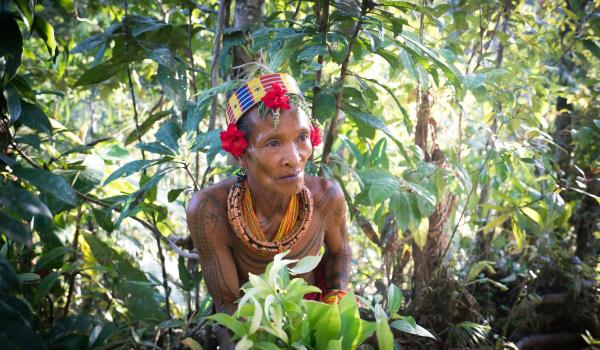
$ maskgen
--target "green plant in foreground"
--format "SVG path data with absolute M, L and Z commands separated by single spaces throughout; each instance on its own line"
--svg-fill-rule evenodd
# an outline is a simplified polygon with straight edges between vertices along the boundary
M 396 314 L 403 299 L 400 289 L 394 285 L 389 286 L 387 313 L 378 301 L 373 305 L 363 297 L 358 297 L 363 305 L 372 311 L 375 317 L 375 322 L 367 321 L 360 318 L 357 298 L 351 291 L 337 304 L 332 305 L 303 299 L 305 294 L 320 291 L 317 287 L 308 285 L 303 278 L 290 279 L 290 275 L 297 275 L 309 272 L 317 266 L 323 255 L 308 256 L 299 260 L 291 259 L 283 259 L 289 252 L 276 255 L 273 262 L 269 263 L 264 274 L 260 276 L 249 274 L 249 280 L 242 288 L 244 293 L 233 316 L 221 313 L 207 317 L 231 330 L 237 343 L 236 350 L 245 349 L 355 349 L 375 332 L 379 349 L 394 349 L 394 338 L 390 327 L 412 334 L 434 338 L 432 334 L 416 324 L 412 317 L 404 317 Z M 288 266 L 297 263 L 293 268 Z

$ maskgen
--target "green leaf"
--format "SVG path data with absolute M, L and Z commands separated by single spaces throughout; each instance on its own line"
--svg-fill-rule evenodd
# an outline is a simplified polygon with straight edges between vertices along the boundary
M 437 199 L 433 193 L 424 187 L 418 184 L 410 182 L 405 182 L 406 185 L 416 194 L 419 211 L 423 217 L 427 217 L 433 214 L 435 207 L 437 203 Z
M 401 112 L 406 130 L 409 135 L 412 134 L 412 123 L 408 114 L 407 110 L 402 105 L 394 93 L 389 87 L 377 81 L 379 80 L 360 77 L 360 79 L 366 80 L 375 84 L 379 86 L 385 90 L 392 98 Z
M 378 204 L 383 202 L 392 196 L 397 190 L 399 186 L 399 182 L 394 178 L 388 178 L 381 178 L 379 181 L 372 183 L 369 189 L 369 197 L 372 204 Z
M 253 349 L 266 350 L 280 350 L 280 348 L 274 344 L 269 342 L 261 341 L 262 342 L 258 342 L 254 343 L 253 348 Z
M 339 311 L 337 305 L 331 305 L 331 306 L 318 322 L 316 324 L 315 330 L 316 344 L 316 349 L 327 349 L 328 341 L 339 339 L 340 335 L 341 327 L 341 323 Z
M 17 275 L 17 277 L 20 283 L 28 283 L 35 282 L 41 280 L 40 275 L 33 273 L 21 273 Z
M 12 217 L 8 215 L 2 211 L 0 211 L 0 233 L 4 234 L 8 238 L 23 244 L 29 244 L 30 240 L 30 233 L 28 228 L 24 224 Z
M 32 328 L 30 306 L 19 299 L 15 297 L 7 295 L 0 295 L 0 321 L 0 328 L 3 332 L 3 340 L 5 345 L 12 345 L 16 348 L 20 349 L 37 350 L 45 350 L 46 346 Z M 7 339 L 9 344 L 6 344 Z
M 390 208 L 396 217 L 396 221 L 401 229 L 403 231 L 407 230 L 409 225 L 411 212 L 409 199 L 406 193 L 396 191 L 392 196 L 390 200 Z
M 312 61 L 316 56 L 321 55 L 327 55 L 328 53 L 327 49 L 322 45 L 313 45 L 311 46 L 306 47 L 297 55 L 296 60 L 297 62 L 304 61 Z
M 514 216 L 511 224 L 513 233 L 517 246 L 517 252 L 521 252 L 523 248 L 525 243 L 526 233 L 523 229 L 519 227 L 518 220 L 516 216 Z
M 9 261 L 5 257 L 4 255 L 0 254 L 0 292 L 6 293 L 10 293 L 15 292 L 20 290 L 20 285 L 18 277 Z M 0 211 L 0 216 L 2 213 Z M 4 221 L 3 219 L 0 223 Z
M 156 154 L 165 155 L 175 155 L 175 153 L 170 148 L 165 146 L 161 143 L 157 142 L 151 142 L 147 143 L 137 143 L 136 148 Z
M 502 224 L 508 219 L 512 216 L 512 213 L 507 213 L 500 215 L 491 220 L 484 226 L 483 231 L 484 233 L 488 232 L 493 228 Z
M 540 224 L 541 224 L 543 220 L 539 213 L 535 210 L 529 207 L 523 207 L 519 209 L 521 210 L 520 211 L 532 220 L 539 225 Z
M 390 326 L 403 332 L 429 338 L 436 339 L 429 331 L 422 327 L 418 325 L 412 326 L 408 321 L 404 319 L 399 319 L 401 320 L 396 320 L 391 323 Z
M 52 134 L 52 127 L 49 119 L 45 113 L 36 105 L 23 101 L 21 101 L 22 108 L 21 115 L 19 121 L 32 129 L 50 134 Z
M 44 19 L 38 14 L 35 14 L 33 22 L 33 28 L 44 41 L 49 52 L 51 56 L 55 55 L 57 44 L 54 33 L 54 28 Z
M 192 289 L 194 287 L 192 283 L 192 279 L 185 263 L 185 259 L 181 256 L 179 256 L 178 261 L 178 267 L 179 277 L 182 284 L 184 290 L 188 291 Z
M 77 200 L 77 196 L 75 192 L 62 176 L 60 176 L 49 171 L 35 168 L 31 168 L 15 167 L 13 170 L 16 176 L 23 179 L 36 186 L 40 191 L 48 193 L 67 204 L 76 205 Z
M 157 72 L 157 79 L 162 87 L 164 92 L 168 99 L 172 101 L 181 111 L 185 100 L 185 84 L 184 77 L 178 74 L 178 72 L 169 68 L 160 63 Z
M 375 307 L 376 309 L 376 337 L 379 350 L 380 349 L 394 349 L 394 340 L 393 335 L 389 326 L 387 317 L 385 313 L 381 307 L 378 303 Z
M 588 50 L 598 59 L 600 59 L 600 49 L 596 43 L 591 40 L 583 40 L 581 41 L 584 47 Z
M 170 109 L 165 111 L 161 111 L 153 114 L 148 117 L 139 127 L 140 138 L 148 131 L 149 131 L 156 122 L 167 116 L 171 114 Z M 130 133 L 129 133 L 124 142 L 125 146 L 139 139 L 137 134 L 138 130 L 134 130 Z
M 398 312 L 399 309 L 401 305 L 403 298 L 402 292 L 400 288 L 399 288 L 394 284 L 392 283 L 388 289 L 388 296 L 387 294 L 388 305 L 387 303 L 388 314 L 392 315 Z
M 354 293 L 350 290 L 342 299 L 339 304 L 339 310 L 341 322 L 341 328 L 340 333 L 342 337 L 342 349 L 356 349 L 360 343 L 358 338 L 361 322 L 359 310 Z
M 109 60 L 94 66 L 83 73 L 81 77 L 76 82 L 73 86 L 81 86 L 97 84 L 106 80 L 112 77 L 116 74 L 124 69 L 130 63 L 141 58 L 135 55 L 121 55 L 119 56 L 114 56 Z
M 21 116 L 22 108 L 21 102 L 20 95 L 17 89 L 13 85 L 9 85 L 5 90 L 4 93 L 6 101 L 6 106 L 8 110 L 10 117 L 10 125 L 14 124 L 19 118 Z
M 110 233 L 114 230 L 114 226 L 112 221 L 111 219 L 111 215 L 112 211 L 110 209 L 102 210 L 94 208 L 93 207 L 92 212 L 96 221 L 101 228 Z
M 319 122 L 322 123 L 334 117 L 336 108 L 336 100 L 335 96 L 329 93 L 320 90 L 314 99 L 316 117 Z
M 57 282 L 60 275 L 58 272 L 53 271 L 44 277 L 35 292 L 33 301 L 35 306 L 39 304 L 51 290 Z
M 3 11 L 0 15 L 0 32 L 3 38 L 0 42 L 0 60 L 3 59 L 4 63 L 3 76 L 0 76 L 0 85 L 6 85 L 15 75 L 21 63 L 23 50 L 23 40 L 21 31 L 15 16 Z
M 219 313 L 206 317 L 206 318 L 214 321 L 221 325 L 225 326 L 233 332 L 236 336 L 241 337 L 247 333 L 247 328 L 244 324 L 233 317 L 229 315 L 223 313 Z
M 428 234 L 429 228 L 429 221 L 428 217 L 422 217 L 419 225 L 416 230 L 412 232 L 414 241 L 420 249 L 423 249 L 427 241 Z
M 184 339 L 180 342 L 188 348 L 192 350 L 203 350 L 202 346 L 196 341 L 193 339 L 188 337 Z
M 52 214 L 46 205 L 34 195 L 28 191 L 11 183 L 4 185 L 0 182 L 0 206 L 9 207 L 20 215 L 24 219 L 29 220 L 34 216 L 41 218 L 52 219 Z
M 167 196 L 168 202 L 172 202 L 176 200 L 177 198 L 185 189 L 181 188 L 182 189 L 174 189 L 169 191 Z
M 175 152 L 177 152 L 178 148 L 178 140 L 181 135 L 181 131 L 177 124 L 174 120 L 170 120 L 160 125 L 159 130 L 155 134 L 156 139 L 162 143 Z
M 214 159 L 221 149 L 220 130 L 212 130 L 210 132 L 198 134 L 192 145 L 190 150 L 193 152 L 203 151 L 208 146 L 207 155 L 207 164 L 211 165 Z
M 291 275 L 303 274 L 313 270 L 313 269 L 317 267 L 323 256 L 319 254 L 315 256 L 306 256 L 302 258 L 297 262 L 295 266 L 288 269 Z
M 55 266 L 57 260 L 61 259 L 60 263 L 62 264 L 62 259 L 64 255 L 76 253 L 71 247 L 56 247 L 41 256 L 35 265 L 33 269 L 34 272 L 37 272 L 41 270 L 48 269 L 49 266 Z
M 135 160 L 124 165 L 111 174 L 104 182 L 104 186 L 113 181 L 119 178 L 129 176 L 137 172 L 141 171 L 150 167 L 156 164 L 156 160 L 150 160 L 138 159 L 140 160 Z

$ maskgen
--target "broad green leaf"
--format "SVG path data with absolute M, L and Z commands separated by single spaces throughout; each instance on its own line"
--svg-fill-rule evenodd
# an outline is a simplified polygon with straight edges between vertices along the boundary
M 313 270 L 313 269 L 317 267 L 323 256 L 321 255 L 317 255 L 315 256 L 306 256 L 300 259 L 293 267 L 289 268 L 289 271 L 291 275 L 303 274 Z
M 135 55 L 129 54 L 131 55 L 122 55 L 114 56 L 107 61 L 94 66 L 83 73 L 79 79 L 75 82 L 74 86 L 81 86 L 97 84 L 110 78 L 126 68 L 127 64 L 144 58 L 143 56 Z
M 393 283 L 388 287 L 387 304 L 388 314 L 392 315 L 398 312 L 399 309 L 401 305 L 403 298 L 402 292 L 400 288 L 399 288 L 394 284 Z
M 392 196 L 397 190 L 399 186 L 398 182 L 395 178 L 391 178 L 383 178 L 376 182 L 372 183 L 369 189 L 369 198 L 373 204 L 378 204 L 383 202 Z
M 172 150 L 176 152 L 178 149 L 178 140 L 181 135 L 181 131 L 177 124 L 174 120 L 170 120 L 160 125 L 159 130 L 155 134 L 156 139 L 165 145 Z
M 424 187 L 418 184 L 410 182 L 404 182 L 416 195 L 419 211 L 423 217 L 428 217 L 434 213 L 437 202 L 437 199 L 433 193 Z
M 174 155 L 174 152 L 170 148 L 165 146 L 161 143 L 157 142 L 151 142 L 147 143 L 140 143 L 136 144 L 136 148 L 152 153 L 162 155 Z
M 429 338 L 436 339 L 429 331 L 422 327 L 418 325 L 413 326 L 409 322 L 404 319 L 399 319 L 401 320 L 396 320 L 391 323 L 390 326 L 403 332 Z
M 106 185 L 111 182 L 117 179 L 122 177 L 126 177 L 143 170 L 148 168 L 156 164 L 156 160 L 150 160 L 138 159 L 140 160 L 135 160 L 124 165 L 115 171 L 105 180 L 104 185 Z
M 525 231 L 521 228 L 520 228 L 516 218 L 516 216 L 514 216 L 511 224 L 513 233 L 517 246 L 517 252 L 521 252 L 524 246 L 525 242 L 526 235 Z
M 28 228 L 19 221 L 0 210 L 0 232 L 8 237 L 8 238 L 24 244 L 28 243 L 30 239 L 30 234 Z
M 429 228 L 429 221 L 428 217 L 422 217 L 419 225 L 416 231 L 412 232 L 414 241 L 420 249 L 423 249 L 427 241 L 428 234 Z
M 12 293 L 20 290 L 20 284 L 18 279 L 18 275 L 15 273 L 14 269 L 10 263 L 4 255 L 0 254 L 0 276 L 3 278 L 0 278 L 0 292 L 7 293 Z
M 33 273 L 29 273 L 31 272 L 27 273 L 21 273 L 17 275 L 17 277 L 20 283 L 27 283 L 39 281 L 41 279 L 39 274 Z
M 325 91 L 319 91 L 319 92 L 314 99 L 316 117 L 319 122 L 322 123 L 334 117 L 336 107 L 336 99 L 334 95 L 329 93 Z
M 316 349 L 327 349 L 327 346 L 330 340 L 335 340 L 339 339 L 341 328 L 341 323 L 339 310 L 337 305 L 332 305 L 322 317 L 316 324 L 316 329 L 315 333 L 316 339 Z
M 390 208 L 393 212 L 396 218 L 396 222 L 397 222 L 402 231 L 406 231 L 409 225 L 411 212 L 410 206 L 410 202 L 408 196 L 403 192 L 396 191 L 392 196 L 389 203 Z
M 40 284 L 37 288 L 35 292 L 33 300 L 35 305 L 39 305 L 39 304 L 51 290 L 57 282 L 60 275 L 58 272 L 51 272 L 43 278 Z
M 596 43 L 594 41 L 590 40 L 583 40 L 581 41 L 583 45 L 583 46 L 593 54 L 596 58 L 600 60 L 600 49 Z
M 280 348 L 274 344 L 272 343 L 261 341 L 262 342 L 258 342 L 254 343 L 253 347 L 254 349 L 265 350 L 280 350 Z
M 206 318 L 214 321 L 221 325 L 225 326 L 233 332 L 236 336 L 241 337 L 247 333 L 247 328 L 244 324 L 233 317 L 223 313 L 219 313 L 206 317 Z
M 258 329 L 261 324 L 263 317 L 263 312 L 262 308 L 260 304 L 256 299 L 257 298 L 251 298 L 253 302 L 254 306 L 254 313 L 253 313 L 250 325 L 248 332 L 249 335 L 254 334 Z
M 60 259 L 61 263 L 64 255 L 73 254 L 75 251 L 70 247 L 63 246 L 65 247 L 57 247 L 42 255 L 34 266 L 33 271 L 35 272 L 46 269 L 50 266 L 54 266 L 56 262 Z
M 169 191 L 167 197 L 168 201 L 171 202 L 175 201 L 177 198 L 185 189 L 181 188 L 183 189 L 174 189 Z
M 31 318 L 30 306 L 19 299 L 9 295 L 0 295 L 0 321 L 0 327 L 3 331 L 3 340 L 19 349 L 38 350 L 44 350 L 48 348 L 31 326 Z
M 379 349 L 393 349 L 394 345 L 394 340 L 393 335 L 389 326 L 387 317 L 385 313 L 381 307 L 378 303 L 376 306 L 376 336 L 377 342 Z
M 76 205 L 77 200 L 77 196 L 75 192 L 63 177 L 49 171 L 35 168 L 31 168 L 15 167 L 13 170 L 15 175 L 25 180 L 38 188 L 40 191 L 48 193 L 60 200 L 71 205 Z
M 361 325 L 361 321 L 358 306 L 356 302 L 356 298 L 353 292 L 349 291 L 338 304 L 341 322 L 341 328 L 340 333 L 342 337 L 342 349 L 354 349 L 358 347 L 358 337 Z
M 44 19 L 40 15 L 36 13 L 33 20 L 33 28 L 44 41 L 49 52 L 51 56 L 55 55 L 57 44 L 54 33 L 54 28 Z
M 20 215 L 24 219 L 29 220 L 35 216 L 39 219 L 43 218 L 52 219 L 52 215 L 46 204 L 42 202 L 39 198 L 28 191 L 9 182 L 6 186 L 0 183 L 0 206 L 9 207 Z
M 0 85 L 6 85 L 15 75 L 18 68 L 21 64 L 23 49 L 23 40 L 20 28 L 17 22 L 16 16 L 3 12 L 0 16 L 0 31 L 4 39 L 0 41 L 0 60 L 4 60 L 4 68 L 1 72 L 3 72 L 3 76 L 0 76 Z
M 360 79 L 366 80 L 375 84 L 379 86 L 385 90 L 392 98 L 401 112 L 406 129 L 408 134 L 412 134 L 412 123 L 408 114 L 407 110 L 402 105 L 392 90 L 387 86 L 377 81 L 379 80 L 360 77 Z
M 101 228 L 108 232 L 112 232 L 114 230 L 114 226 L 112 220 L 112 210 L 108 209 L 102 210 L 94 208 L 93 207 L 92 212 L 96 221 Z
M 19 93 L 15 87 L 11 83 L 4 91 L 4 97 L 6 101 L 6 107 L 10 116 L 10 123 L 11 125 L 18 121 L 19 117 L 21 116 L 22 106 L 21 101 L 21 97 Z
M 532 220 L 539 225 L 540 224 L 541 224 L 543 220 L 539 213 L 535 210 L 529 207 L 523 207 L 519 209 L 521 210 L 520 211 Z
M 192 283 L 192 279 L 185 263 L 185 259 L 181 256 L 179 256 L 178 261 L 178 267 L 179 277 L 182 284 L 183 289 L 187 291 L 191 290 L 194 287 Z
M 249 350 L 253 348 L 253 341 L 247 336 L 249 335 L 244 335 L 236 344 L 235 346 L 235 350 Z
M 491 220 L 484 226 L 483 231 L 484 233 L 488 232 L 493 228 L 502 224 L 508 219 L 512 216 L 512 213 L 506 213 L 501 215 L 500 215 L 495 218 Z
M 314 46 L 309 46 L 305 48 L 297 55 L 296 60 L 297 62 L 304 61 L 312 61 L 316 56 L 321 55 L 327 55 L 328 53 L 327 49 L 324 46 L 320 45 L 312 45 Z
M 25 125 L 33 129 L 38 131 L 47 133 L 52 135 L 52 127 L 50 122 L 46 114 L 37 106 L 33 104 L 23 101 L 21 101 L 22 110 L 20 115 L 19 121 Z

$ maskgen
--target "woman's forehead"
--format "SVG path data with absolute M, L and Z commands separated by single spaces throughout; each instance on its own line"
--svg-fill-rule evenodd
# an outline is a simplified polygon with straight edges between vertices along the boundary
M 253 110 L 245 117 L 249 117 L 251 122 L 251 132 L 263 134 L 265 133 L 274 134 L 286 132 L 293 132 L 297 130 L 309 129 L 310 125 L 308 116 L 299 108 L 295 108 L 288 110 L 281 110 L 277 127 L 276 129 L 273 118 L 270 114 L 265 117 L 261 117 L 257 109 Z

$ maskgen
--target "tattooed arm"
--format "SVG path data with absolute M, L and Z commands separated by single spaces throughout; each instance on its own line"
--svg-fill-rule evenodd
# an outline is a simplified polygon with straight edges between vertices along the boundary
M 226 220 L 226 213 L 218 199 L 205 190 L 195 194 L 190 201 L 187 210 L 187 217 L 188 227 L 195 247 L 198 253 L 205 283 L 211 295 L 217 312 L 222 312 L 232 315 L 236 309 L 234 303 L 240 296 L 237 270 L 231 252 L 232 243 Z M 217 333 L 222 349 L 233 349 L 233 345 L 229 341 L 229 336 L 225 328 L 221 328 Z
M 338 184 L 330 180 L 326 180 L 322 210 L 327 211 L 324 213 L 325 221 L 325 237 L 326 253 L 324 258 L 326 289 L 339 289 L 346 290 L 348 285 L 351 256 L 351 251 L 348 242 L 348 235 L 346 223 L 346 204 L 344 196 Z

